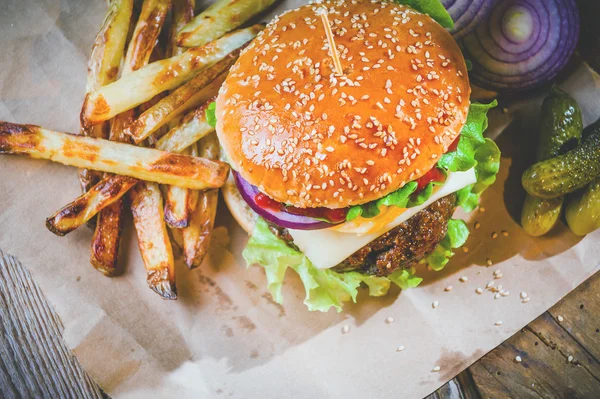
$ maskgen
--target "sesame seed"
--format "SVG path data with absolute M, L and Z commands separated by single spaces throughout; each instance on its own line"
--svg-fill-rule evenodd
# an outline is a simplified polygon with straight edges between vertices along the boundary
M 397 349 L 397 350 L 395 351 L 400 352 L 405 350 L 405 346 L 404 345 L 400 345 Z
M 496 293 L 494 296 L 494 299 L 498 299 L 502 296 L 501 295 L 500 293 Z
M 432 372 L 439 372 L 441 369 L 441 367 L 439 366 L 435 366 L 432 370 Z
M 531 299 L 531 297 L 527 297 L 523 299 L 522 303 L 526 303 L 530 301 Z
M 515 360 L 517 363 L 521 363 L 522 362 L 522 358 L 520 356 L 516 356 L 515 359 Z
M 461 276 L 459 279 L 460 282 L 466 282 L 468 281 L 468 277 L 466 276 Z
M 389 324 L 393 322 L 394 322 L 394 318 L 390 316 L 388 316 L 385 320 L 386 323 Z
M 484 291 L 480 288 L 478 288 L 475 290 L 477 294 L 482 294 L 483 292 Z
M 520 294 L 520 298 L 523 299 L 527 298 L 528 296 L 529 295 L 525 292 L 523 290 Z
M 498 237 L 498 233 L 497 232 L 493 232 L 491 236 L 492 239 L 496 239 Z
M 492 266 L 493 264 L 492 260 L 489 258 L 487 258 L 486 262 L 487 266 Z
M 437 300 L 432 303 L 432 308 L 434 308 L 434 309 L 438 307 L 439 303 Z
M 574 357 L 570 355 L 571 356 L 568 356 L 567 360 L 570 364 L 572 362 L 574 358 L 572 358 Z
M 479 210 L 479 212 L 484 213 L 486 212 L 486 208 L 484 207 L 480 207 Z
M 444 290 L 444 291 L 448 292 L 452 291 L 453 287 L 451 285 L 447 286 Z
M 486 284 L 486 289 L 488 289 L 494 286 L 495 284 L 495 282 L 493 281 L 489 281 L 487 285 Z
M 342 334 L 347 334 L 350 330 L 350 329 L 349 325 L 344 325 L 342 328 Z
M 509 235 L 508 231 L 504 230 L 501 231 L 502 235 L 506 237 L 506 236 L 510 236 Z
M 496 326 L 500 326 L 503 325 L 503 321 L 499 320 L 494 323 Z
M 559 322 L 563 322 L 564 320 L 564 319 L 560 314 L 559 316 L 558 314 L 557 319 Z
M 474 227 L 476 228 L 474 229 L 479 229 L 481 226 L 480 222 L 475 222 Z

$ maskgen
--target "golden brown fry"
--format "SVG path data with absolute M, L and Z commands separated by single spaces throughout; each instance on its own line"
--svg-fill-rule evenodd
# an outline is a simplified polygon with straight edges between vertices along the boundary
M 235 51 L 211 67 L 200 73 L 160 101 L 155 105 L 140 115 L 128 128 L 127 133 L 133 138 L 134 142 L 139 143 L 144 140 L 158 129 L 191 109 L 203 104 L 211 98 L 217 95 L 219 89 L 227 75 L 229 68 L 233 65 L 240 51 Z
M 123 56 L 131 19 L 133 7 L 133 0 L 113 0 L 110 5 L 102 25 L 95 39 L 88 65 L 88 71 L 86 87 L 86 92 L 91 92 L 115 80 L 116 80 Z
M 165 221 L 169 227 L 176 228 L 183 228 L 188 226 L 191 215 L 195 208 L 198 200 L 198 191 L 172 186 L 167 186 L 165 194 L 165 208 L 164 206 Z M 196 156 L 198 155 L 194 144 L 182 152 L 182 153 L 187 155 Z
M 64 207 L 49 218 L 50 224 L 54 228 L 48 227 L 57 234 L 63 235 L 75 229 L 95 215 L 102 209 L 118 200 L 121 196 L 137 183 L 137 180 L 126 176 L 112 175 L 105 178 L 93 187 L 89 193 L 82 195 L 72 202 Z M 186 148 L 198 140 L 197 131 L 191 128 L 189 129 L 183 129 L 188 132 L 189 137 L 182 134 L 176 134 L 170 139 L 160 141 L 160 148 L 165 151 L 174 152 L 180 148 Z M 2 142 L 2 133 L 3 125 L 0 121 L 0 153 L 4 152 Z M 54 221 L 60 214 L 60 218 L 69 217 L 69 222 Z M 208 133 L 215 130 L 210 125 L 206 124 L 209 129 Z M 197 118 L 201 119 L 204 115 L 204 111 L 202 107 L 201 115 Z M 65 223 L 65 227 L 60 227 L 61 223 Z
M 177 40 L 178 34 L 189 21 L 193 19 L 194 15 L 195 0 L 173 0 L 172 9 L 172 20 L 169 45 L 170 46 L 169 53 L 172 56 L 182 54 L 186 49 L 182 47 L 178 47 Z
M 191 145 L 215 130 L 207 121 L 205 112 L 211 101 L 208 102 L 184 116 L 178 124 L 160 139 L 156 144 L 156 148 L 161 150 L 173 152 L 180 152 Z
M 263 25 L 255 25 L 248 28 L 238 30 L 218 39 L 206 46 L 191 48 L 184 53 L 167 59 L 149 64 L 126 76 L 87 95 L 84 104 L 81 116 L 82 125 L 87 127 L 111 118 L 124 111 L 135 107 L 164 91 L 174 89 L 194 76 L 200 71 L 213 65 L 244 45 L 254 38 L 262 29 Z
M 175 270 L 173 253 L 169 236 L 164 220 L 164 216 L 162 212 L 162 197 L 158 185 L 153 183 L 141 182 L 130 191 L 131 207 L 135 228 L 137 233 L 139 249 L 147 272 L 147 280 L 149 287 L 157 293 L 164 299 L 177 299 L 177 292 L 175 282 Z
M 112 175 L 102 180 L 87 192 L 83 194 L 74 201 L 62 208 L 49 217 L 46 221 L 47 228 L 56 235 L 63 236 L 74 230 L 86 222 L 94 216 L 101 210 L 117 201 L 135 185 L 139 180 L 124 176 Z
M 242 25 L 251 18 L 266 9 L 273 4 L 276 0 L 218 0 L 208 8 L 197 16 L 182 29 L 178 36 L 178 45 L 185 47 L 200 46 L 210 42 L 230 31 Z
M 201 264 L 207 253 L 209 248 L 211 234 L 213 229 L 217 211 L 218 195 L 218 190 L 208 190 L 200 193 L 195 211 L 192 214 L 190 222 L 187 228 L 182 230 L 183 238 L 184 256 L 187 266 L 191 268 L 197 267 Z M 212 159 L 218 159 L 220 148 L 216 134 L 213 133 L 203 139 L 198 143 L 199 155 Z
M 123 198 L 122 198 L 104 209 L 99 213 L 91 245 L 91 251 L 90 262 L 96 269 L 105 275 L 111 277 L 119 274 L 117 268 L 118 254 L 120 243 L 120 239 L 122 224 Z
M 198 203 L 196 208 L 192 214 L 189 226 L 182 230 L 184 249 L 184 257 L 186 265 L 190 268 L 196 268 L 202 263 L 208 251 L 210 243 L 210 239 L 213 228 L 217 210 L 218 196 L 218 190 L 214 189 L 201 192 L 198 199 Z
M 196 206 L 198 195 L 198 191 L 171 186 L 167 186 L 163 192 L 165 204 L 164 210 L 165 216 L 165 221 L 170 228 L 172 238 L 177 234 L 181 237 L 181 232 L 178 228 L 186 227 L 189 223 L 190 214 Z M 185 49 L 177 46 L 177 33 L 193 18 L 194 10 L 194 0 L 174 0 L 172 12 L 172 20 L 170 36 L 170 56 L 177 55 L 184 53 Z M 181 152 L 188 155 L 197 156 L 195 145 L 193 145 Z M 178 115 L 168 121 L 167 126 L 171 129 L 176 126 L 180 119 Z
M 129 74 L 129 72 L 135 71 L 147 64 L 155 47 L 158 36 L 161 30 L 172 0 L 145 0 L 142 7 L 133 35 L 130 42 L 125 60 L 124 75 Z
M 170 0 L 145 0 L 133 32 L 126 54 L 122 75 L 125 75 L 148 63 L 165 19 L 169 8 Z M 121 199 L 100 211 L 91 245 L 91 256 L 90 261 L 95 268 L 108 276 L 112 276 L 116 274 L 123 215 L 123 203 Z M 129 110 L 116 116 L 113 120 L 109 137 L 111 141 L 129 142 L 129 137 L 123 134 L 123 130 L 132 120 L 134 116 L 134 110 Z M 104 122 L 99 125 L 107 124 Z
M 123 55 L 133 9 L 133 0 L 115 0 L 110 3 L 103 23 L 95 39 L 88 64 L 88 71 L 86 87 L 86 94 L 116 80 Z M 79 171 L 79 179 L 84 193 L 100 180 L 101 176 L 98 172 L 83 169 Z M 99 138 L 107 138 L 109 127 L 107 123 L 102 123 L 87 130 L 81 129 L 81 134 Z
M 68 165 L 128 176 L 143 180 L 195 189 L 215 188 L 221 186 L 227 177 L 228 167 L 225 163 L 152 149 L 136 147 L 131 145 L 47 130 L 35 125 L 22 125 L 5 122 L 0 122 L 0 153 L 27 155 L 34 158 L 47 159 Z

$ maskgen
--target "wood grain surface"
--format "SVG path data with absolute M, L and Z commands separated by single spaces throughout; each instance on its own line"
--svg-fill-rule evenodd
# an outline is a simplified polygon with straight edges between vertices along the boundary
M 29 272 L 12 257 L 4 254 L 0 249 L 0 398 L 104 398 L 103 393 L 87 374 L 72 353 L 66 348 L 61 336 L 63 328 L 60 320 L 38 287 L 33 281 Z
M 428 399 L 515 398 L 546 398 L 591 399 L 600 397 L 600 273 L 597 273 L 556 305 L 428 397 Z M 103 398 L 107 397 L 86 373 L 61 339 L 62 325 L 56 314 L 25 268 L 15 259 L 0 252 L 0 398 Z M 518 355 L 522 362 L 515 361 Z

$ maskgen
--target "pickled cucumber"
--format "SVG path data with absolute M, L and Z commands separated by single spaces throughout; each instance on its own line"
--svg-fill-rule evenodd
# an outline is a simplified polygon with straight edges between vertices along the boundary
M 560 197 L 552 199 L 545 199 L 528 195 L 527 194 L 523 207 L 521 218 L 521 224 L 525 231 L 530 235 L 536 237 L 543 235 L 552 229 L 558 220 L 560 216 L 561 211 L 564 200 L 564 197 Z
M 583 187 L 600 175 L 600 132 L 590 135 L 576 148 L 563 155 L 537 163 L 524 172 L 522 179 L 522 185 L 528 194 L 544 198 L 555 198 L 572 192 Z
M 574 194 L 568 201 L 566 209 L 566 219 L 569 227 L 574 234 L 581 236 L 588 234 L 595 230 L 600 228 L 600 178 L 596 178 L 583 190 Z
M 537 162 L 558 156 L 576 147 L 582 134 L 583 126 L 581 111 L 576 101 L 569 95 L 555 86 L 553 86 L 549 95 L 543 102 L 540 118 L 541 118 L 537 152 Z
M 573 148 L 578 144 L 582 131 L 583 126 L 580 108 L 574 99 L 557 87 L 553 87 L 549 95 L 544 101 L 542 107 L 540 129 L 537 152 L 537 161 L 543 161 L 561 154 Z M 564 199 L 560 197 L 553 199 L 546 199 L 527 195 L 521 215 L 521 225 L 528 234 L 536 237 L 545 234 L 552 229 L 559 219 Z

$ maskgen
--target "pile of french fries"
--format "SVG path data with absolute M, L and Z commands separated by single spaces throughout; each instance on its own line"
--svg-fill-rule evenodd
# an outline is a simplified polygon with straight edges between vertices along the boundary
M 207 119 L 206 111 L 242 49 L 263 29 L 264 25 L 240 26 L 272 4 L 275 0 L 219 0 L 194 18 L 194 0 L 144 0 L 139 10 L 133 0 L 111 0 L 103 23 L 96 37 L 89 62 L 85 100 L 81 112 L 81 129 L 78 135 L 53 131 L 37 126 L 0 122 L 0 153 L 25 155 L 77 167 L 83 194 L 50 216 L 45 222 L 49 230 L 62 236 L 87 223 L 95 226 L 91 247 L 91 265 L 107 276 L 116 276 L 122 269 L 118 267 L 119 247 L 125 210 L 130 208 L 150 288 L 165 299 L 177 299 L 173 245 L 179 246 L 189 269 L 201 264 L 207 252 L 217 210 L 218 190 L 226 181 L 229 171 L 228 165 L 218 160 L 220 148 L 214 129 Z

